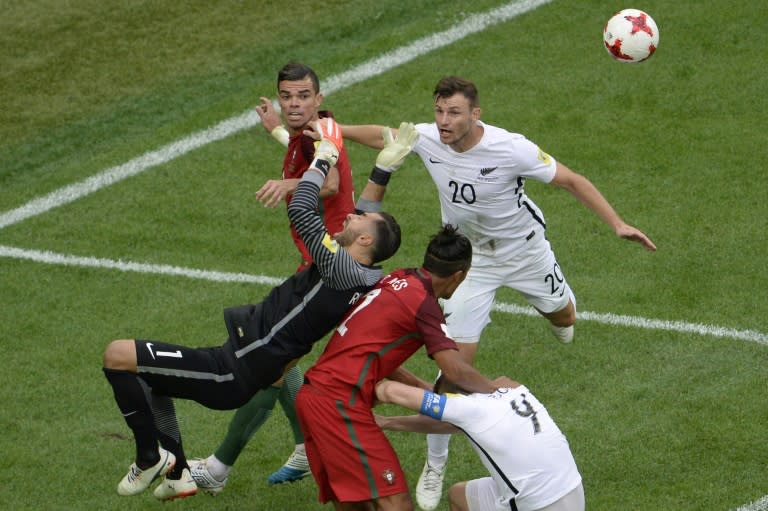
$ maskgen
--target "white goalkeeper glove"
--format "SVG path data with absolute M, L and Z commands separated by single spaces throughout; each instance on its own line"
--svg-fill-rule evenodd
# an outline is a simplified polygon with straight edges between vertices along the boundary
M 391 129 L 385 126 L 382 130 L 382 134 L 384 141 L 384 147 L 377 156 L 376 163 L 376 167 L 385 172 L 393 172 L 401 166 L 405 159 L 412 149 L 419 137 L 419 134 L 412 123 L 402 122 L 398 129 L 397 136 L 393 138 Z
M 387 185 L 392 173 L 400 167 L 408 155 L 419 138 L 419 134 L 412 123 L 402 122 L 398 129 L 397 136 L 393 138 L 391 128 L 385 127 L 381 130 L 384 141 L 384 147 L 378 154 L 375 165 L 370 174 L 369 180 L 374 183 L 383 186 Z
M 315 150 L 314 158 L 310 166 L 320 171 L 326 176 L 330 170 L 337 162 L 343 143 L 341 128 L 332 118 L 328 117 L 314 123 L 314 130 L 321 135 L 321 139 Z

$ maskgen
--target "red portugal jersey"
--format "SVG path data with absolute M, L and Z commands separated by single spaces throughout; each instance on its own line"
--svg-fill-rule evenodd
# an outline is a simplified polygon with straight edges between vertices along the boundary
M 448 337 L 443 313 L 432 290 L 430 275 L 425 269 L 399 269 L 382 278 L 373 289 L 364 296 L 352 310 L 348 311 L 315 364 L 304 374 L 312 387 L 324 394 L 352 405 L 361 404 L 373 405 L 376 383 L 389 375 L 423 345 L 428 355 L 447 349 L 457 349 L 455 342 Z
M 332 235 L 343 230 L 343 223 L 348 213 L 354 213 L 355 209 L 353 178 L 346 148 L 342 147 L 336 166 L 339 172 L 339 186 L 338 193 L 321 201 L 321 215 L 327 230 Z M 284 160 L 282 174 L 283 179 L 300 179 L 308 168 L 314 157 L 316 140 L 302 134 L 291 136 Z M 311 264 L 312 258 L 292 225 L 291 234 L 294 242 L 300 252 L 305 265 Z M 321 118 L 334 116 L 328 111 L 322 111 L 317 114 Z M 292 196 L 288 195 L 286 199 L 286 206 L 290 201 Z

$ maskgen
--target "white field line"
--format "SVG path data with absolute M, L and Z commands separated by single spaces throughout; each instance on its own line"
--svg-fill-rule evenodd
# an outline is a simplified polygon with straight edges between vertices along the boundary
M 647 318 L 609 313 L 598 313 L 586 311 L 578 311 L 577 315 L 579 320 L 593 321 L 604 324 L 638 328 L 704 335 L 756 342 L 768 346 L 768 335 L 754 330 L 740 330 L 710 325 L 689 323 L 681 321 L 656 320 Z M 538 316 L 538 312 L 534 308 L 496 302 L 494 310 L 515 314 Z
M 0 230 L 58 207 L 72 202 L 108 186 L 184 155 L 193 150 L 257 125 L 261 121 L 252 109 L 237 116 L 230 118 L 204 130 L 197 132 L 117 166 L 109 168 L 80 182 L 61 188 L 41 197 L 34 199 L 15 209 L 0 214 Z M 506 4 L 490 11 L 469 16 L 466 20 L 444 31 L 425 37 L 368 61 L 340 74 L 329 77 L 323 87 L 324 94 L 328 95 L 383 73 L 434 50 L 451 44 L 490 26 L 508 21 L 553 0 L 523 0 Z
M 117 166 L 105 170 L 80 182 L 59 189 L 0 215 L 0 230 L 81 198 L 113 184 L 184 155 L 193 150 L 257 125 L 260 119 L 250 110 Z M 548 0 L 525 0 L 510 3 L 488 12 L 474 15 L 448 30 L 425 37 L 328 79 L 323 89 L 326 96 L 408 62 L 435 49 L 441 48 L 488 27 L 511 19 L 552 1 Z M 189 269 L 165 265 L 152 265 L 64 255 L 0 246 L 0 256 L 40 261 L 45 263 L 108 268 L 130 271 L 176 275 L 226 282 L 249 282 L 273 286 L 279 278 Z M 586 312 L 579 312 L 579 318 L 607 323 L 728 337 L 768 344 L 768 337 L 760 332 L 735 330 L 710 326 Z M 535 311 L 510 304 L 497 303 L 496 311 L 537 315 Z M 758 500 L 734 511 L 768 511 L 768 495 Z
M 282 282 L 282 279 L 268 276 L 203 270 L 167 265 L 159 265 L 89 257 L 74 256 L 46 251 L 29 250 L 0 245 L 0 256 L 57 265 L 119 270 L 119 271 L 178 276 L 224 283 L 247 283 L 274 286 Z M 593 321 L 604 324 L 655 330 L 662 330 L 682 333 L 712 336 L 754 342 L 768 346 L 768 335 L 752 330 L 738 330 L 709 325 L 688 323 L 680 321 L 653 320 L 641 317 L 582 311 L 578 313 L 579 320 Z M 533 308 L 498 302 L 493 309 L 503 313 L 537 316 L 538 314 Z
M 767 495 L 753 502 L 744 505 L 737 508 L 732 511 L 768 511 L 768 495 Z

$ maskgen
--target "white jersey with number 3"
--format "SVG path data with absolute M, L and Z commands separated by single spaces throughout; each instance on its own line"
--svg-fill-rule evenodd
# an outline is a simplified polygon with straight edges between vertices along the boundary
M 462 429 L 471 442 L 496 484 L 499 497 L 506 505 L 513 496 L 517 507 L 520 511 L 541 509 L 562 497 L 581 484 L 581 477 L 566 439 L 543 405 L 524 385 L 513 389 L 500 389 L 492 394 L 448 395 L 444 403 L 440 420 L 447 421 Z
M 477 121 L 484 131 L 480 143 L 460 154 L 441 142 L 436 124 L 416 124 L 420 137 L 413 150 L 422 160 L 438 189 L 443 223 L 457 225 L 460 231 L 471 240 L 475 254 L 506 258 L 520 251 L 534 232 L 544 231 L 545 224 L 542 212 L 526 195 L 524 189 L 525 179 L 529 178 L 548 183 L 555 177 L 556 160 L 522 135 Z

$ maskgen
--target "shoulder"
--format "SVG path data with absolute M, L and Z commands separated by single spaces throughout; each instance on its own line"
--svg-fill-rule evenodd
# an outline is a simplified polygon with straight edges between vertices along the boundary
M 522 134 L 509 131 L 504 128 L 484 123 L 478 120 L 478 124 L 484 129 L 483 138 L 483 142 L 490 145 L 497 144 L 514 144 L 527 140 L 527 138 Z
M 415 129 L 419 132 L 420 136 L 419 140 L 417 144 L 423 141 L 435 141 L 439 142 L 439 134 L 436 123 L 420 123 L 415 125 Z

